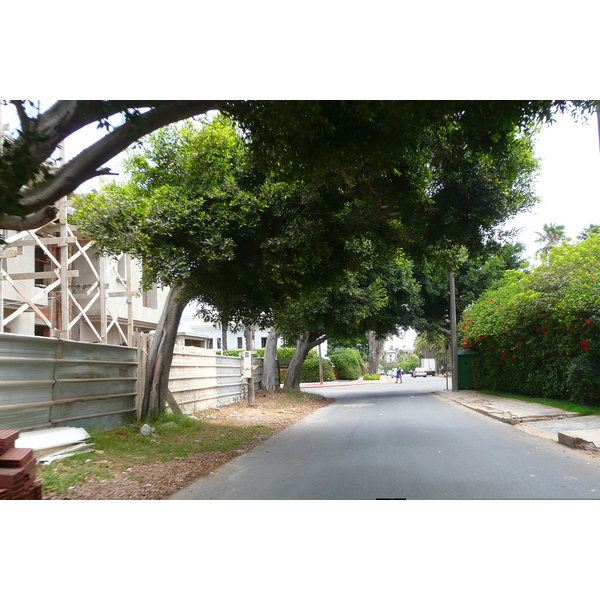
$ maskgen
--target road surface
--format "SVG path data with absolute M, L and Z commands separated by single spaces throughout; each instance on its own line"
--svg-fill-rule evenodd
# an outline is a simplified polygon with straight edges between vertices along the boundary
M 369 500 L 382 498 L 431 499 L 567 499 L 600 497 L 600 461 L 553 441 L 537 437 L 463 407 L 431 392 L 445 389 L 446 381 L 439 378 L 405 378 L 402 384 L 381 384 L 329 387 L 323 390 L 323 395 L 336 398 L 336 402 L 312 414 L 299 423 L 274 435 L 265 443 L 188 486 L 168 499 L 344 499 Z

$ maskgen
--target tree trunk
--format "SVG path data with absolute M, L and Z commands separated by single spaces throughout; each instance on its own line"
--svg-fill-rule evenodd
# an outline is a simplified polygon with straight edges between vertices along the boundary
M 312 334 L 308 330 L 298 336 L 295 353 L 290 362 L 284 384 L 285 389 L 300 389 L 302 368 L 309 351 L 316 346 L 324 342 L 328 336 L 326 335 Z
M 229 319 L 226 318 L 222 319 L 222 350 L 223 352 L 228 350 L 228 320 Z
M 175 287 L 170 290 L 148 353 L 146 376 L 141 413 L 142 418 L 155 414 L 158 414 L 164 410 L 168 389 L 169 375 L 173 357 L 173 352 L 178 328 L 183 311 L 187 303 L 177 299 L 181 292 L 181 288 Z
M 250 378 L 247 380 L 248 384 L 248 406 L 253 407 L 255 406 L 255 400 L 254 381 L 253 370 L 252 368 Z M 245 329 L 245 335 L 246 347 L 247 351 L 253 351 L 253 328 L 248 326 Z
M 264 362 L 262 388 L 269 391 L 273 391 L 279 389 L 279 381 L 277 355 L 277 343 L 279 335 L 275 328 L 271 328 L 268 335 L 264 355 Z
M 366 335 L 369 346 L 369 374 L 375 374 L 378 372 L 379 364 L 384 347 L 385 339 L 380 337 L 373 331 L 369 331 Z

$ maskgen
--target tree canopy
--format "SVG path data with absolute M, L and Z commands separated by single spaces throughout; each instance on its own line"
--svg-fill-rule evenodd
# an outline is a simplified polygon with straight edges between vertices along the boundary
M 220 116 L 198 127 L 193 123 L 171 126 L 150 135 L 124 164 L 130 178 L 124 183 L 108 183 L 99 194 L 90 194 L 78 199 L 76 221 L 107 253 L 125 252 L 143 261 L 145 285 L 180 286 L 184 291 L 184 300 L 197 299 L 203 303 L 205 315 L 216 321 L 225 318 L 239 322 L 269 325 L 275 313 L 300 294 L 342 282 L 348 273 L 359 270 L 387 252 L 394 234 L 394 224 L 364 222 L 361 203 L 333 187 L 280 181 L 254 167 L 246 145 L 229 119 Z
M 104 172 L 101 166 L 148 133 L 168 124 L 213 110 L 225 111 L 241 124 L 258 160 L 295 178 L 324 180 L 325 176 L 364 195 L 373 211 L 381 215 L 396 211 L 399 202 L 406 203 L 404 214 L 422 197 L 429 171 L 439 168 L 441 162 L 454 162 L 472 152 L 494 152 L 498 157 L 516 130 L 529 129 L 537 123 L 550 120 L 556 111 L 592 112 L 595 102 L 537 101 L 226 101 L 61 100 L 42 112 L 34 102 L 14 100 L 12 104 L 19 116 L 20 125 L 4 142 L 0 166 L 0 229 L 33 229 L 55 217 L 54 203 L 86 181 Z M 107 130 L 107 134 L 62 166 L 56 162 L 56 149 L 73 133 L 94 122 Z M 453 154 L 424 163 L 422 150 L 428 151 L 445 140 Z M 489 234 L 495 214 L 490 214 L 482 233 Z M 123 124 L 112 127 L 110 117 L 123 116 Z M 456 222 L 457 215 L 449 212 L 450 224 Z M 383 202 L 373 204 L 378 196 Z M 382 196 L 383 188 L 391 193 Z

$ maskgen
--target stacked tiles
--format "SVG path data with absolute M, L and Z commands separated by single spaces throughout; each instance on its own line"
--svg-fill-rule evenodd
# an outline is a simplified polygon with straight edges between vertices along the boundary
M 15 500 L 42 500 L 42 481 L 35 478 L 37 468 L 32 449 L 14 447 L 15 440 L 19 437 L 19 432 L 15 430 L 0 430 L 0 499 Z

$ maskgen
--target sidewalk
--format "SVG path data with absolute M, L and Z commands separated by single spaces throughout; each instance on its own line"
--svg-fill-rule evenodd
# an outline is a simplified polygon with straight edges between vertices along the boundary
M 600 449 L 600 415 L 583 416 L 556 408 L 535 403 L 497 396 L 480 394 L 471 390 L 462 390 L 455 392 L 444 390 L 434 393 L 448 398 L 466 407 L 511 425 L 528 424 L 529 429 L 539 430 L 532 432 L 554 440 L 574 448 L 589 449 Z

